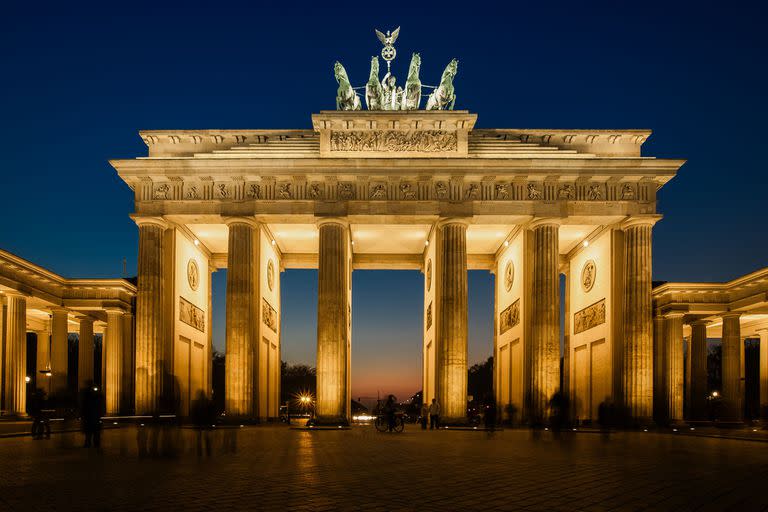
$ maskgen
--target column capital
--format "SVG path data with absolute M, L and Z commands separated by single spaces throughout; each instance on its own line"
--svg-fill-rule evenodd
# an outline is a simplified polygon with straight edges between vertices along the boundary
M 17 290 L 8 289 L 6 290 L 0 290 L 0 297 L 4 296 L 9 297 L 23 298 L 26 299 L 29 295 Z
M 245 224 L 255 229 L 260 227 L 260 223 L 253 217 L 235 216 L 230 217 L 224 217 L 223 221 L 228 227 L 237 224 Z
M 346 229 L 350 228 L 349 227 L 349 223 L 347 219 L 338 217 L 324 217 L 316 219 L 316 223 L 317 227 L 319 228 L 323 226 L 332 224 L 339 225 Z
M 670 312 L 667 312 L 662 315 L 664 319 L 679 319 L 684 317 L 685 313 L 683 312 L 674 311 Z
M 712 322 L 710 320 L 702 319 L 696 319 L 689 322 L 690 327 L 691 326 L 706 326 Z
M 49 308 L 52 315 L 53 315 L 60 314 L 58 315 L 64 314 L 68 316 L 70 312 L 68 309 L 60 306 L 54 306 Z
M 619 224 L 619 228 L 623 230 L 634 227 L 639 226 L 653 226 L 662 219 L 662 215 L 639 215 L 637 216 L 632 216 L 627 218 Z
M 137 225 L 137 226 L 141 227 L 145 225 L 154 225 L 163 229 L 168 229 L 170 226 L 169 222 L 161 217 L 153 216 L 141 216 L 131 215 L 131 217 Z
M 739 318 L 743 315 L 739 312 L 726 312 L 719 315 L 724 321 L 727 318 Z
M 125 312 L 124 309 L 117 307 L 107 307 L 102 309 L 107 313 L 108 317 L 110 314 L 114 315 L 118 315 L 122 316 Z
M 538 217 L 540 218 L 535 218 L 530 221 L 527 226 L 527 229 L 532 230 L 544 226 L 557 226 L 559 227 L 562 223 L 563 219 L 556 217 Z
M 458 224 L 466 226 L 469 226 L 469 221 L 467 218 L 459 217 L 445 217 L 439 219 L 436 223 L 436 227 L 442 227 L 448 225 L 454 224 Z

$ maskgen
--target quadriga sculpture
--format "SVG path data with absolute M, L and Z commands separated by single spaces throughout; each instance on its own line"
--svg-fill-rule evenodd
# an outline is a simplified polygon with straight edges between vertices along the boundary
M 408 75 L 403 96 L 401 110 L 418 110 L 420 104 L 422 84 L 419 78 L 419 74 L 421 61 L 419 53 L 413 53 L 409 68 Z
M 366 99 L 366 106 L 368 110 L 382 110 L 382 104 L 384 92 L 380 81 L 379 80 L 379 64 L 378 57 L 372 57 L 370 71 L 369 80 L 366 85 L 365 89 Z
M 339 86 L 337 90 L 336 105 L 336 110 L 361 110 L 361 102 L 351 85 L 345 69 L 341 63 L 337 61 L 334 66 L 334 74 Z
M 453 80 L 457 73 L 458 60 L 453 58 L 447 66 L 444 71 L 439 85 L 429 96 L 426 106 L 426 110 L 453 110 L 456 99 L 456 97 L 453 85 Z

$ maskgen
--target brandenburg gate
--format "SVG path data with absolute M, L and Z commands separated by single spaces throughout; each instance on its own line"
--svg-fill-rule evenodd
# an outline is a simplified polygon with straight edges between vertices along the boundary
M 150 151 L 147 157 L 110 162 L 135 193 L 135 220 L 139 228 L 138 290 L 136 312 L 136 414 L 159 410 L 177 381 L 181 390 L 203 389 L 210 346 L 211 271 L 226 267 L 226 410 L 230 416 L 269 418 L 278 415 L 280 358 L 280 272 L 292 268 L 318 268 L 317 419 L 330 423 L 345 423 L 350 417 L 351 307 L 351 273 L 356 269 L 420 269 L 424 275 L 423 391 L 425 400 L 438 399 L 448 422 L 465 419 L 467 394 L 467 269 L 485 269 L 495 274 L 495 392 L 499 404 L 518 404 L 526 418 L 544 414 L 550 397 L 561 387 L 560 276 L 565 275 L 565 346 L 562 386 L 592 412 L 606 395 L 616 398 L 638 421 L 651 420 L 653 392 L 653 327 L 651 297 L 651 229 L 658 220 L 655 195 L 684 162 L 641 156 L 641 147 L 651 133 L 643 130 L 575 130 L 475 129 L 476 115 L 466 111 L 341 111 L 312 114 L 312 130 L 192 130 L 140 132 Z M 587 375 L 589 390 L 578 387 Z

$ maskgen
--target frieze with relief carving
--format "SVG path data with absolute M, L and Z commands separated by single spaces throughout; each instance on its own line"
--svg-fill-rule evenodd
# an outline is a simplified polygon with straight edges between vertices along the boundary
M 204 311 L 182 297 L 180 297 L 179 308 L 179 320 L 184 323 L 202 332 L 205 332 L 205 315 Z
M 519 298 L 501 312 L 499 324 L 500 334 L 503 334 L 514 327 L 519 324 L 520 318 L 520 299 Z
M 262 298 L 262 320 L 264 324 L 274 332 L 277 333 L 277 312 L 270 304 L 266 299 Z
M 438 130 L 420 130 L 416 131 L 332 131 L 330 135 L 330 151 L 335 152 L 455 152 L 458 148 L 458 138 L 457 133 Z
M 243 180 L 217 181 L 203 178 L 187 181 L 179 179 L 177 183 L 147 181 L 147 185 L 137 189 L 137 196 L 143 200 L 167 201 L 250 200 L 311 200 L 315 201 L 338 200 L 419 201 L 554 201 L 645 201 L 647 197 L 640 186 L 628 183 L 613 185 L 602 183 L 592 183 L 577 187 L 572 183 L 550 184 L 531 182 L 521 184 L 499 181 L 488 183 L 437 180 L 416 182 L 404 180 L 396 183 L 392 176 L 385 183 L 381 178 L 362 187 L 358 182 L 343 181 L 330 186 L 320 182 L 298 180 L 290 181 L 277 181 L 271 176 L 260 176 L 261 180 L 248 182 Z
M 605 323 L 606 317 L 605 299 L 603 299 L 579 311 L 574 314 L 574 333 L 577 334 L 584 332 L 597 326 Z

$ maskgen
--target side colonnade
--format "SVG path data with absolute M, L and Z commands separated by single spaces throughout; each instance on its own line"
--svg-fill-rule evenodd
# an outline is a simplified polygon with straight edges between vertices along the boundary
M 136 286 L 126 279 L 67 279 L 10 253 L 0 250 L 0 340 L 2 344 L 2 415 L 19 417 L 27 415 L 29 398 L 40 389 L 48 401 L 47 406 L 59 409 L 77 406 L 77 392 L 92 386 L 104 392 L 104 411 L 107 415 L 128 414 L 133 411 L 133 317 Z M 101 367 L 97 373 L 94 346 L 97 335 L 101 338 Z M 76 353 L 70 343 L 71 334 L 77 335 Z M 28 350 L 37 350 L 33 357 L 28 357 Z

